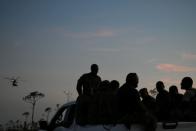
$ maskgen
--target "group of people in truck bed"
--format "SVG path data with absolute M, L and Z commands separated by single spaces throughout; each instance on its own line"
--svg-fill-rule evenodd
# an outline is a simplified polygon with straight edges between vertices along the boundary
M 91 72 L 85 74 L 80 77 L 77 83 L 77 91 L 79 95 L 77 99 L 76 108 L 76 122 L 81 125 L 90 124 L 110 124 L 123 123 L 128 126 L 132 123 L 140 123 L 144 124 L 147 130 L 151 130 L 155 129 L 156 125 L 156 121 L 168 121 L 172 120 L 176 121 L 181 120 L 191 121 L 196 120 L 196 89 L 192 88 L 193 80 L 189 77 L 184 77 L 181 82 L 181 89 L 184 89 L 185 91 L 184 95 L 178 93 L 178 88 L 175 86 L 170 86 L 169 91 L 165 90 L 164 82 L 160 81 L 156 82 L 156 88 L 157 92 L 156 98 L 149 95 L 147 88 L 143 88 L 138 91 L 137 89 L 139 81 L 138 75 L 135 73 L 130 73 L 127 75 L 125 83 L 120 87 L 118 80 L 113 80 L 110 82 L 107 80 L 101 80 L 100 76 L 97 75 L 98 71 L 98 64 L 91 64 Z

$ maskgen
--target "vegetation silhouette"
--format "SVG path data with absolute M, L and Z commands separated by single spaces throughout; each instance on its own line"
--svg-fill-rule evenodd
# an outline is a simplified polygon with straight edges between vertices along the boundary
M 25 130 L 29 129 L 28 128 L 27 125 L 28 127 L 28 118 L 30 114 L 29 112 L 25 112 L 21 114 L 25 117 L 23 128 Z
M 33 128 L 34 122 L 34 118 L 35 106 L 38 100 L 39 100 L 45 96 L 44 94 L 37 91 L 33 91 L 35 92 L 32 92 L 26 96 L 24 97 L 23 98 L 24 101 L 28 103 L 32 104 L 32 113 L 31 124 L 32 124 L 31 128 Z
M 51 107 L 47 107 L 45 110 L 46 114 L 47 112 L 46 118 L 47 123 L 48 122 L 49 116 L 52 111 L 52 108 Z

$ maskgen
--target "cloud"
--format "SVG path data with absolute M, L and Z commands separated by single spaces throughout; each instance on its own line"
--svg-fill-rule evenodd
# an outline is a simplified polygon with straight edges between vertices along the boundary
M 183 55 L 182 53 L 182 58 L 188 60 L 196 60 L 196 54 L 190 53 L 184 53 Z
M 159 70 L 160 70 L 168 72 L 196 72 L 196 67 L 191 67 L 178 65 L 172 64 L 159 64 L 155 67 Z
M 99 30 L 92 32 L 67 32 L 63 34 L 67 37 L 78 38 L 88 38 L 103 37 L 112 37 L 116 35 L 116 32 L 111 30 L 101 29 L 103 30 Z
M 95 31 L 94 36 L 99 37 L 111 37 L 115 35 L 115 32 L 110 30 L 100 30 L 96 32 Z

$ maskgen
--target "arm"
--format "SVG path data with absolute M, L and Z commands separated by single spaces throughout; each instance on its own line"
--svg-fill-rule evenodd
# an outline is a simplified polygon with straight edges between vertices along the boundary
M 79 96 L 82 95 L 82 82 L 81 78 L 80 78 L 77 83 L 77 87 L 76 88 L 79 95 Z

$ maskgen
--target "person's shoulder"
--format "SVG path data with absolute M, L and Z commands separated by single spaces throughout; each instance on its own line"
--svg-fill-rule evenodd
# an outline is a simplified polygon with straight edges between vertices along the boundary
M 137 89 L 133 88 L 132 89 L 133 94 L 140 96 L 139 93 L 139 91 Z
M 127 88 L 125 88 L 125 84 L 124 84 L 117 90 L 117 94 L 121 94 L 123 92 L 125 92 L 123 91 Z
M 196 88 L 192 88 L 191 90 L 196 93 Z
M 181 93 L 177 94 L 177 96 L 180 100 L 181 98 L 182 100 L 183 94 L 179 94 Z
M 133 87 L 127 87 L 126 84 L 123 90 L 124 92 L 130 94 L 132 96 L 139 96 L 139 94 L 138 90 Z
M 192 89 L 187 90 L 185 91 L 184 96 L 192 96 L 190 95 L 194 94 L 194 90 Z
M 82 77 L 87 77 L 91 74 L 90 73 L 86 73 L 81 76 Z
M 127 87 L 126 84 L 124 84 L 117 90 L 119 91 L 123 90 Z
M 98 74 L 97 77 L 97 78 L 101 80 L 101 78 Z
M 139 92 L 135 87 L 131 87 L 130 85 L 130 87 L 128 86 L 127 88 L 130 92 L 137 93 L 135 92 L 139 93 Z
M 166 96 L 168 97 L 169 96 L 169 92 L 165 90 L 162 92 L 163 97 L 167 97 Z
M 194 96 L 195 98 L 196 96 L 196 89 L 194 88 L 192 88 L 192 92 Z
M 84 79 L 89 76 L 89 73 L 86 73 L 82 75 L 81 76 L 79 79 L 80 80 Z
M 170 93 L 166 90 L 163 90 L 163 93 L 168 94 Z

